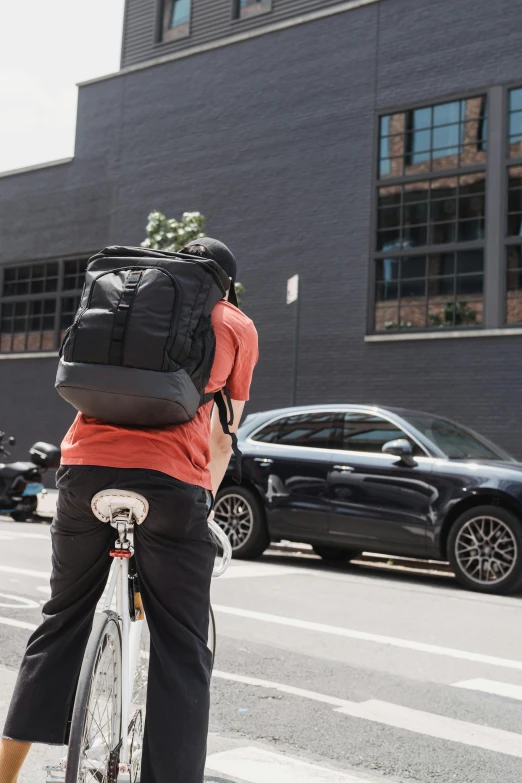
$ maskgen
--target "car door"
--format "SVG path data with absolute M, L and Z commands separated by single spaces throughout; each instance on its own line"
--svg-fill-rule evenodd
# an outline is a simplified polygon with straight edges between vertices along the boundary
M 340 415 L 336 443 L 336 458 L 329 475 L 329 494 L 332 512 L 329 518 L 329 533 L 332 538 L 354 548 L 414 555 L 426 553 L 428 524 L 438 497 L 438 491 L 433 482 L 432 461 L 421 446 L 390 419 L 363 411 L 350 411 Z M 382 453 L 383 444 L 399 438 L 406 438 L 411 442 L 416 465 L 407 467 L 398 457 Z
M 317 538 L 323 540 L 327 537 L 330 502 L 328 494 L 328 479 L 332 462 L 329 449 L 334 433 L 334 414 L 330 411 L 312 411 L 287 415 L 269 423 L 251 437 L 257 448 L 253 458 L 257 465 L 257 472 L 263 472 L 266 477 L 265 486 L 268 520 L 272 536 L 286 536 L 293 540 Z

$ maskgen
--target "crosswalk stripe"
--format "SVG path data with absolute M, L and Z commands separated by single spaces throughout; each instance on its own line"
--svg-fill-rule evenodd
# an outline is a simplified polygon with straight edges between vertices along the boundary
M 478 678 L 476 679 L 454 683 L 452 687 L 482 692 L 506 697 L 522 701 L 522 686 L 503 682 L 495 681 L 487 679 Z
M 214 611 L 228 615 L 290 627 L 365 641 L 427 653 L 512 669 L 522 670 L 522 661 L 502 658 L 484 654 L 420 642 L 361 631 L 288 617 L 221 605 L 213 605 Z
M 522 758 L 522 735 L 515 733 L 455 719 L 377 700 L 371 700 L 358 704 L 352 704 L 348 707 L 342 707 L 335 710 L 340 713 L 424 735 L 459 743 L 516 757 Z
M 413 732 L 522 758 L 522 735 L 515 733 L 489 727 L 377 700 L 370 700 L 358 703 L 275 682 L 218 671 L 214 671 L 213 676 L 219 679 L 223 679 L 282 692 L 331 705 L 335 712 Z
M 305 783 L 365 783 L 370 783 L 370 779 L 357 777 L 335 770 L 313 764 L 279 753 L 269 752 L 253 746 L 221 752 L 211 755 L 207 760 L 207 770 L 234 777 L 245 783 Z

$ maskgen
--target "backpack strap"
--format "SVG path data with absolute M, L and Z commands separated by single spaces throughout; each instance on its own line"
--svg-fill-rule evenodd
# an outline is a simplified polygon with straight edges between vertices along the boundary
M 127 273 L 124 286 L 122 291 L 115 316 L 110 345 L 109 354 L 109 364 L 114 365 L 122 365 L 123 361 L 123 351 L 127 325 L 129 314 L 139 286 L 143 271 L 136 270 Z
M 239 448 L 238 443 L 237 434 L 230 432 L 229 428 L 234 422 L 234 417 L 230 394 L 226 387 L 221 391 L 214 393 L 214 400 L 218 410 L 221 425 L 225 434 L 230 435 L 232 442 L 232 447 L 233 453 L 236 459 L 235 471 L 233 477 L 234 481 L 239 484 L 242 478 L 242 454 Z

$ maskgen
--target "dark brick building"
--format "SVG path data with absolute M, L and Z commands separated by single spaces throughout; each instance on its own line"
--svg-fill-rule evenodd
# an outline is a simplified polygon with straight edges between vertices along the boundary
M 137 244 L 143 239 L 147 213 L 155 207 L 173 216 L 194 208 L 206 214 L 208 231 L 230 243 L 240 260 L 246 310 L 259 325 L 261 354 L 251 407 L 261 409 L 291 402 L 294 310 L 285 303 L 286 279 L 299 272 L 302 284 L 298 403 L 358 402 L 410 406 L 448 415 L 480 430 L 522 458 L 519 424 L 522 412 L 522 55 L 519 30 L 522 0 L 353 0 L 349 3 L 324 0 L 127 0 L 121 72 L 80 86 L 75 158 L 0 176 L 0 426 L 19 436 L 21 454 L 36 437 L 58 442 L 74 413 L 52 390 L 60 335 L 74 316 L 86 257 L 108 243 Z

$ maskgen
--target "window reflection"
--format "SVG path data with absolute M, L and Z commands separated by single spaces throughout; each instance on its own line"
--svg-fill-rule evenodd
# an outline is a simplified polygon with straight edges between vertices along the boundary
M 380 123 L 380 141 L 379 174 L 381 178 L 413 175 L 483 164 L 485 160 L 487 141 L 487 106 L 486 95 L 465 100 L 448 102 L 382 117 Z
M 389 259 L 377 259 L 376 264 L 375 305 L 375 331 L 403 328 L 452 328 L 482 324 L 483 306 L 484 268 L 483 249 L 449 253 L 432 253 Z

